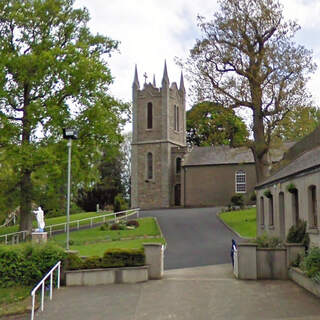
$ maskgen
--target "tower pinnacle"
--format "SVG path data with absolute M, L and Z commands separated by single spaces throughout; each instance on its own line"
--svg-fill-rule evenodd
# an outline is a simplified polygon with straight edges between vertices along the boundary
M 184 80 L 183 76 L 183 72 L 181 71 L 180 83 L 179 90 L 183 91 L 184 93 L 185 91 Z
M 165 59 L 164 67 L 164 71 L 163 75 L 162 84 L 166 83 L 167 84 L 169 85 L 169 81 L 167 69 L 166 61 Z
M 137 88 L 140 88 L 139 80 L 138 78 L 137 65 L 135 65 L 135 69 L 134 80 L 133 85 L 137 86 Z

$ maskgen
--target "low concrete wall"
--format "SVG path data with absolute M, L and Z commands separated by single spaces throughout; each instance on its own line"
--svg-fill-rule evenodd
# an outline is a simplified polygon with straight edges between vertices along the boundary
M 134 283 L 143 282 L 148 280 L 148 266 L 143 266 L 139 267 L 117 268 L 94 269 L 66 271 L 66 286 L 86 286 L 101 285 L 117 283 Z
M 149 267 L 149 279 L 160 279 L 163 277 L 164 265 L 164 247 L 162 244 L 158 243 L 145 243 L 143 244 L 146 258 L 146 263 Z
M 238 250 L 235 256 L 235 265 L 237 269 L 234 273 L 237 278 L 242 279 L 277 279 L 281 280 L 288 279 L 288 269 L 296 259 L 297 255 L 304 252 L 304 247 L 300 244 L 285 244 L 285 248 L 257 248 L 257 244 L 251 243 L 240 243 L 238 246 Z
M 257 279 L 281 279 L 283 280 L 288 279 L 287 271 L 286 250 L 285 248 L 281 249 L 257 248 Z
M 320 298 L 320 284 L 316 283 L 306 276 L 300 269 L 296 268 L 290 268 L 288 272 L 289 276 L 289 278 L 299 285 L 315 295 Z

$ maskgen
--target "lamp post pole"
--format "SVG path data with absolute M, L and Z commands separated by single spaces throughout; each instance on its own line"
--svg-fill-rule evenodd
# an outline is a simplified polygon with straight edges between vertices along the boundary
M 69 243 L 70 241 L 69 236 L 69 232 L 70 214 L 70 199 L 71 173 L 71 155 L 72 139 L 70 138 L 69 137 L 67 145 L 68 149 L 68 173 L 67 192 L 67 240 L 66 249 L 69 250 Z
M 66 250 L 69 250 L 69 241 L 70 243 L 69 234 L 70 214 L 70 199 L 71 179 L 71 155 L 72 139 L 77 139 L 78 135 L 78 131 L 72 128 L 64 128 L 63 131 L 63 138 L 68 140 L 67 144 L 68 150 L 68 163 L 67 192 L 67 209 L 66 216 L 67 214 L 66 231 L 67 235 L 66 244 Z

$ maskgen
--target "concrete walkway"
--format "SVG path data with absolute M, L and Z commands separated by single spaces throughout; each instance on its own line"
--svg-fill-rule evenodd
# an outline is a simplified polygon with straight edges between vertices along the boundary
M 54 293 L 54 301 L 45 303 L 45 311 L 36 313 L 36 319 L 45 320 L 55 320 L 59 319 L 78 320 L 161 320 L 169 319 L 180 320 L 206 320 L 211 319 L 222 320 L 262 320 L 266 319 L 289 320 L 320 320 L 320 300 L 310 294 L 290 281 L 242 281 L 234 279 L 230 264 L 220 265 L 166 271 L 164 280 L 150 281 L 145 283 L 128 285 L 128 284 L 91 287 L 80 287 L 62 288 Z

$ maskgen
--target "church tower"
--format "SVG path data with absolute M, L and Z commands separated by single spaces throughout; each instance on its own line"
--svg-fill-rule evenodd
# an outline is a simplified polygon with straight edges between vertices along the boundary
M 166 64 L 165 62 L 161 88 L 156 87 L 155 79 L 150 83 L 145 82 L 143 88 L 140 89 L 137 67 L 135 69 L 134 79 L 132 88 L 133 96 L 133 125 L 131 170 L 132 174 L 131 179 L 131 206 L 143 209 L 160 208 L 167 208 L 176 205 L 180 205 L 181 191 L 180 183 L 181 159 L 186 148 L 186 125 L 185 92 L 184 83 L 182 73 L 179 88 L 175 82 L 170 85 Z

